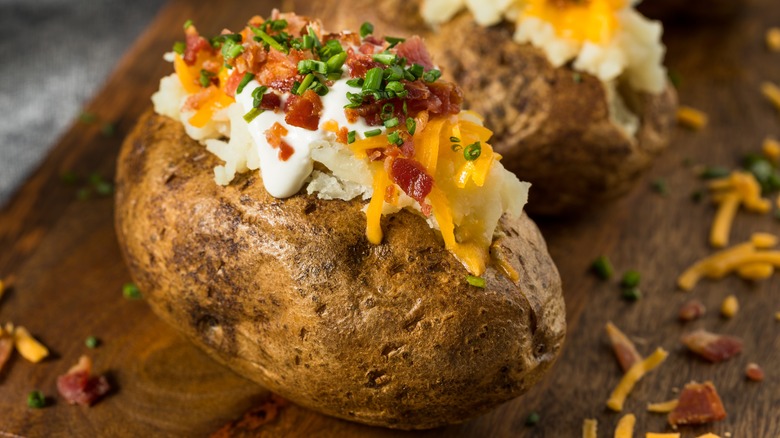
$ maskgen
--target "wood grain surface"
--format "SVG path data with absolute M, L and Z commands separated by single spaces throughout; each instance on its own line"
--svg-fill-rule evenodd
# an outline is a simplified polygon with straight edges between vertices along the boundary
M 637 415 L 637 431 L 667 432 L 666 416 L 647 413 L 645 404 L 675 398 L 675 389 L 692 380 L 713 380 L 729 413 L 725 420 L 708 426 L 682 429 L 682 437 L 694 437 L 707 431 L 739 437 L 780 437 L 780 324 L 773 316 L 780 308 L 780 279 L 752 284 L 730 277 L 718 282 L 703 281 L 692 293 L 679 292 L 674 285 L 676 276 L 693 261 L 710 253 L 705 237 L 715 209 L 707 203 L 691 203 L 690 194 L 703 186 L 686 162 L 734 166 L 745 153 L 758 151 L 765 135 L 780 136 L 780 116 L 760 95 L 759 84 L 764 80 L 780 81 L 780 55 L 767 52 L 762 39 L 767 27 L 780 24 L 780 11 L 775 0 L 753 0 L 729 23 L 681 23 L 666 30 L 667 64 L 681 76 L 680 101 L 708 112 L 711 124 L 702 132 L 676 131 L 671 147 L 629 196 L 584 218 L 540 222 L 564 282 L 569 333 L 565 350 L 551 373 L 529 393 L 465 424 L 429 431 L 408 433 L 372 428 L 325 417 L 270 398 L 267 391 L 219 366 L 155 317 L 143 301 L 129 301 L 122 297 L 121 285 L 129 279 L 116 243 L 110 196 L 79 200 L 76 191 L 88 183 L 65 184 L 59 176 L 66 171 L 112 178 L 119 145 L 170 68 L 160 57 L 181 35 L 181 23 L 192 18 L 205 34 L 216 33 L 224 27 L 237 28 L 252 14 L 268 15 L 275 2 L 224 1 L 217 5 L 194 1 L 172 0 L 122 60 L 113 75 L 86 109 L 115 124 L 116 132 L 108 137 L 101 132 L 102 123 L 75 123 L 0 214 L 0 278 L 14 278 L 13 286 L 0 301 L 0 320 L 24 325 L 54 353 L 42 363 L 30 364 L 16 354 L 0 375 L 0 436 L 207 436 L 221 429 L 228 436 L 392 437 L 406 436 L 579 437 L 583 418 L 597 418 L 602 436 L 610 436 L 620 415 L 606 410 L 605 401 L 621 375 L 604 337 L 603 326 L 610 319 L 636 340 L 643 355 L 662 345 L 672 353 L 666 363 L 636 386 L 624 409 Z M 85 353 L 93 358 L 96 371 L 106 373 L 115 390 L 92 408 L 70 406 L 56 395 L 56 379 Z M 683 350 L 679 335 L 698 327 L 742 337 L 746 345 L 741 356 L 720 365 L 707 364 Z M 586 271 L 592 260 L 603 253 L 609 256 L 619 272 L 637 268 L 642 274 L 642 299 L 634 304 L 622 300 L 617 282 L 600 282 Z M 739 213 L 731 241 L 743 241 L 754 231 L 780 232 L 780 222 L 770 217 Z M 704 318 L 684 326 L 676 321 L 678 305 L 695 295 L 710 309 Z M 736 317 L 728 321 L 717 314 L 721 300 L 734 293 L 743 307 Z M 26 406 L 26 395 L 37 388 L 49 396 L 50 406 L 36 411 Z M 758 362 L 768 375 L 763 383 L 747 382 L 743 371 L 748 362 Z M 670 191 L 665 197 L 651 191 L 649 183 L 663 177 Z M 83 340 L 92 334 L 103 341 L 96 350 L 87 349 Z M 535 427 L 525 426 L 526 417 L 536 411 L 541 419 Z M 254 407 L 253 415 L 238 419 Z

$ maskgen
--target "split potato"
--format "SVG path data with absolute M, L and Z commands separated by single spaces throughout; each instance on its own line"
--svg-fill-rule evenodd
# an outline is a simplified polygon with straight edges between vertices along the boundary
M 424 22 L 419 12 L 421 0 L 408 1 L 392 0 L 379 3 L 367 0 L 358 0 L 353 2 L 330 3 L 293 1 L 291 6 L 309 15 L 320 17 L 334 28 L 358 28 L 363 20 L 372 22 L 378 35 L 419 35 L 423 37 L 435 63 L 442 67 L 444 77 L 463 88 L 466 108 L 484 116 L 486 124 L 494 133 L 491 143 L 494 149 L 503 156 L 502 164 L 521 179 L 532 183 L 527 210 L 533 215 L 564 215 L 600 208 L 604 203 L 625 194 L 665 147 L 675 122 L 676 94 L 671 86 L 655 95 L 635 91 L 622 85 L 613 91 L 597 78 L 565 66 L 558 68 L 552 66 L 542 51 L 528 44 L 519 44 L 513 41 L 513 25 L 505 23 L 489 27 L 478 26 L 469 12 L 463 11 L 434 30 Z M 635 135 L 629 135 L 618 120 L 626 109 L 639 117 L 640 124 Z M 616 104 L 610 93 L 618 93 L 624 105 Z
M 116 227 L 121 247 L 131 273 L 154 312 L 215 358 L 240 374 L 305 407 L 351 421 L 403 429 L 424 429 L 467 420 L 525 392 L 550 368 L 561 349 L 565 332 L 565 314 L 560 278 L 537 227 L 524 215 L 517 219 L 503 218 L 491 250 L 492 258 L 502 261 L 487 268 L 485 289 L 468 285 L 466 269 L 446 250 L 439 235 L 417 214 L 404 211 L 382 218 L 384 241 L 376 246 L 366 240 L 363 201 L 322 200 L 304 193 L 280 200 L 268 195 L 258 172 L 243 174 L 225 188 L 214 183 L 212 170 L 219 160 L 187 136 L 180 123 L 149 111 L 125 141 L 117 164 Z M 494 266 L 504 265 L 520 274 L 515 282 Z

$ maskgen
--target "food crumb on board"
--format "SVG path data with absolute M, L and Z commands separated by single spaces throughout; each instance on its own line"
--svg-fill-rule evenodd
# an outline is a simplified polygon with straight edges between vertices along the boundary
M 695 425 L 704 424 L 724 419 L 727 415 L 721 400 L 714 385 L 710 380 L 703 383 L 693 382 L 686 384 L 679 398 L 679 402 L 677 406 L 669 415 L 667 419 L 669 424 L 674 427 L 680 425 Z
M 615 438 L 632 438 L 636 421 L 635 415 L 629 413 L 620 418 L 616 427 L 614 435 Z
M 706 308 L 702 301 L 698 299 L 694 298 L 687 301 L 681 306 L 678 313 L 678 317 L 680 321 L 687 322 L 695 320 L 703 316 L 706 312 Z
M 764 380 L 765 375 L 763 370 L 758 364 L 750 362 L 746 367 L 745 373 L 747 378 L 752 381 L 759 382 Z
M 658 413 L 668 413 L 675 409 L 679 403 L 678 399 L 674 399 L 663 402 L 653 403 L 648 403 L 647 409 L 649 412 Z
M 582 434 L 583 438 L 597 438 L 597 428 L 598 424 L 596 419 L 585 419 L 583 423 L 582 430 Z
M 776 27 L 772 27 L 767 30 L 765 37 L 766 44 L 768 49 L 773 52 L 780 52 L 780 28 Z
M 733 294 L 726 297 L 723 301 L 721 307 L 721 315 L 726 318 L 732 318 L 738 313 L 739 309 L 739 303 L 735 295 Z
M 680 438 L 680 433 L 672 432 L 674 433 L 657 433 L 650 432 L 646 433 L 645 438 Z
M 708 116 L 703 112 L 697 109 L 684 105 L 678 107 L 676 115 L 677 121 L 680 125 L 693 130 L 701 130 L 708 124 Z
M 780 164 L 780 142 L 772 137 L 768 137 L 763 140 L 762 146 L 762 152 L 765 157 L 776 164 Z
M 780 110 L 780 88 L 772 82 L 766 81 L 761 84 L 761 91 L 764 96 L 769 100 L 776 109 Z
M 622 411 L 625 400 L 635 385 L 645 374 L 661 365 L 668 356 L 668 352 L 659 347 L 649 356 L 640 362 L 635 363 L 623 376 L 618 384 L 615 388 L 607 401 L 607 407 L 617 412 Z

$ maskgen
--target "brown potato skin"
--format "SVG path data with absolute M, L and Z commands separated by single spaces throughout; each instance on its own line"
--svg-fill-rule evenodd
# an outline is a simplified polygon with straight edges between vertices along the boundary
M 291 2 L 296 11 L 301 9 L 311 16 L 320 17 L 329 29 L 357 29 L 363 20 L 373 21 L 377 35 L 419 35 L 423 37 L 435 63 L 442 67 L 444 77 L 463 87 L 466 107 L 485 117 L 485 125 L 495 133 L 490 143 L 503 157 L 502 164 L 521 179 L 532 183 L 527 210 L 531 215 L 565 215 L 582 213 L 625 194 L 667 144 L 675 121 L 676 93 L 670 85 L 658 96 L 634 92 L 623 86 L 620 92 L 630 109 L 640 117 L 641 125 L 636 139 L 629 137 L 610 121 L 604 85 L 596 77 L 564 67 L 554 68 L 539 49 L 527 44 L 518 44 L 513 41 L 513 25 L 506 23 L 486 28 L 477 25 L 470 13 L 463 12 L 434 30 L 425 24 L 419 13 L 420 0 L 389 0 L 378 3 L 372 0 L 358 0 L 351 2 Z
M 485 290 L 467 285 L 465 268 L 446 250 L 435 232 L 417 215 L 405 211 L 383 218 L 384 241 L 379 245 L 370 245 L 365 236 L 365 217 L 361 201 L 324 201 L 302 193 L 287 199 L 274 199 L 265 190 L 258 172 L 247 173 L 225 188 L 214 183 L 212 169 L 219 161 L 186 135 L 179 123 L 148 111 L 125 141 L 118 160 L 116 208 L 116 227 L 121 247 L 133 277 L 153 310 L 216 359 L 240 374 L 305 407 L 348 420 L 401 429 L 424 429 L 467 420 L 525 392 L 551 367 L 562 346 L 565 330 L 565 312 L 560 278 L 537 228 L 527 216 L 501 220 L 501 236 L 494 245 L 521 276 L 516 285 L 491 266 L 485 274 Z

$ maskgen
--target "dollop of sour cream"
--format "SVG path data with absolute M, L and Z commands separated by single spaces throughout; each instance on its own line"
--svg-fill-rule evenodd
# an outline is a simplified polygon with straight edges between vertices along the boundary
M 362 117 L 353 123 L 348 120 L 343 107 L 350 103 L 347 97 L 347 92 L 355 92 L 357 89 L 348 85 L 346 76 L 334 82 L 329 88 L 329 92 L 321 98 L 323 108 L 320 117 L 319 129 L 311 130 L 286 124 L 283 108 L 291 93 L 282 94 L 280 108 L 275 111 L 267 110 L 256 117 L 247 125 L 260 157 L 260 168 L 266 190 L 275 198 L 284 198 L 292 196 L 300 191 L 313 169 L 313 161 L 311 155 L 311 145 L 320 140 L 332 140 L 333 134 L 323 129 L 323 124 L 334 120 L 340 128 L 345 127 L 350 131 L 363 132 L 381 127 L 367 125 Z M 279 159 L 279 150 L 271 146 L 266 139 L 266 132 L 277 122 L 289 132 L 282 139 L 294 147 L 294 153 L 286 160 Z M 246 113 L 253 109 L 253 101 L 252 92 L 261 85 L 255 80 L 251 80 L 241 92 L 236 94 L 236 101 Z

